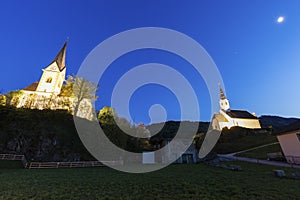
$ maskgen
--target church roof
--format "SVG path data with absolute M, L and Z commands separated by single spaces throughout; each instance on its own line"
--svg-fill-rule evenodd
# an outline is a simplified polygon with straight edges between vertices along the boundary
M 237 118 L 252 119 L 256 119 L 258 118 L 247 111 L 241 110 L 228 110 L 230 111 L 226 111 L 226 114 L 230 116 L 232 118 Z
M 219 122 L 228 122 L 228 120 L 221 114 L 216 114 L 214 115 L 215 117 L 218 121 Z
M 56 56 L 54 60 L 52 61 L 55 62 L 56 62 L 58 66 L 60 71 L 62 71 L 65 67 L 65 63 L 66 51 L 67 41 L 66 41 L 63 46 L 59 52 Z
M 36 91 L 36 90 L 38 86 L 39 82 L 35 82 L 30 85 L 24 88 L 23 89 L 23 90 L 32 91 Z

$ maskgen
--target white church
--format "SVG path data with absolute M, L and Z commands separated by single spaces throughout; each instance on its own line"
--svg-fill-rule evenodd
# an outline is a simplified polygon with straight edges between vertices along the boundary
M 67 42 L 66 42 L 53 61 L 44 69 L 43 68 L 43 73 L 41 77 L 39 82 L 32 83 L 32 84 L 22 89 L 22 92 L 27 95 L 25 96 L 32 95 L 43 96 L 49 98 L 52 96 L 56 96 L 60 94 L 63 83 L 65 79 L 66 73 L 65 59 L 66 57 L 66 50 Z M 26 98 L 23 98 L 23 101 L 19 103 L 21 104 L 19 106 L 23 105 Z
M 20 95 L 15 97 L 11 100 L 10 104 L 19 108 L 44 109 L 58 110 L 59 109 L 66 110 L 70 113 L 74 115 L 75 106 L 76 102 L 74 97 L 70 96 L 66 97 L 61 95 L 62 88 L 66 77 L 66 64 L 65 66 L 66 55 L 67 41 L 65 43 L 54 59 L 46 68 L 42 70 L 43 72 L 39 82 L 35 82 L 24 88 L 20 91 Z M 87 99 L 83 99 L 83 101 L 79 102 L 78 110 L 75 115 L 82 118 L 91 119 L 93 118 L 93 108 L 91 100 Z
M 219 113 L 215 114 L 214 115 L 212 121 L 212 128 L 217 130 L 221 130 L 226 127 L 229 129 L 232 127 L 236 126 L 241 127 L 253 129 L 260 129 L 261 127 L 259 120 L 255 115 L 256 114 L 252 114 L 247 111 L 243 110 L 234 110 L 230 109 L 230 105 L 228 100 L 225 95 L 221 87 L 220 88 L 220 99 L 219 101 L 220 109 Z

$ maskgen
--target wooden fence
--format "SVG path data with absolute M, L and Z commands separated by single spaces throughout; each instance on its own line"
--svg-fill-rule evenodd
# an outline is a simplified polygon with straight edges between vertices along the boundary
M 106 165 L 104 164 L 117 165 L 123 165 L 123 161 L 105 161 L 101 162 L 97 161 L 83 161 L 81 162 L 33 162 L 27 163 L 27 168 L 31 169 L 49 168 L 62 168 L 87 167 L 101 167 Z
M 101 167 L 107 165 L 122 165 L 124 164 L 122 160 L 114 161 L 101 161 L 103 162 L 95 161 L 91 161 L 71 162 L 27 162 L 27 161 L 24 155 L 8 154 L 0 154 L 0 160 L 17 160 L 22 161 L 24 168 L 32 169 L 49 168 L 65 168 L 84 167 Z
M 28 163 L 24 155 L 10 154 L 0 154 L 0 160 L 14 160 L 21 161 L 24 167 L 26 168 Z
M 0 154 L 0 160 L 24 160 L 25 158 L 25 156 L 23 155 L 9 154 Z

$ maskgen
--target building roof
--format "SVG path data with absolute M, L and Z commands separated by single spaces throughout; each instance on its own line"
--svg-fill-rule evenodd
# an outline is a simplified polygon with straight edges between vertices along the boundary
M 221 114 L 216 114 L 214 115 L 215 117 L 218 121 L 219 122 L 228 122 L 228 120 Z
M 59 52 L 56 56 L 54 60 L 52 61 L 55 62 L 56 62 L 58 66 L 60 71 L 62 71 L 65 67 L 65 63 L 66 51 L 67 41 L 66 41 L 63 46 Z
M 258 118 L 247 111 L 241 110 L 229 110 L 225 112 L 227 113 L 226 114 L 232 118 L 236 118 L 251 119 L 256 119 Z
M 289 134 L 289 133 L 293 131 L 300 130 L 300 120 L 297 121 L 287 126 L 281 130 L 278 134 L 279 135 Z
M 23 89 L 23 90 L 32 91 L 36 91 L 36 90 L 38 86 L 39 82 L 35 82 L 30 85 L 24 88 Z

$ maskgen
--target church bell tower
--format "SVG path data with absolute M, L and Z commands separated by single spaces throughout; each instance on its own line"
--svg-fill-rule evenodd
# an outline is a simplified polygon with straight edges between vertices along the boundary
M 219 102 L 220 106 L 220 109 L 224 111 L 229 111 L 230 109 L 230 107 L 229 102 L 224 93 L 224 92 L 220 86 L 220 98 Z
M 43 73 L 39 82 L 38 86 L 36 90 L 38 92 L 43 93 L 43 95 L 48 96 L 53 95 L 51 94 L 57 95 L 60 93 L 64 80 L 65 80 L 66 68 L 65 64 L 66 52 L 67 40 L 53 61 L 44 69 L 43 68 Z

